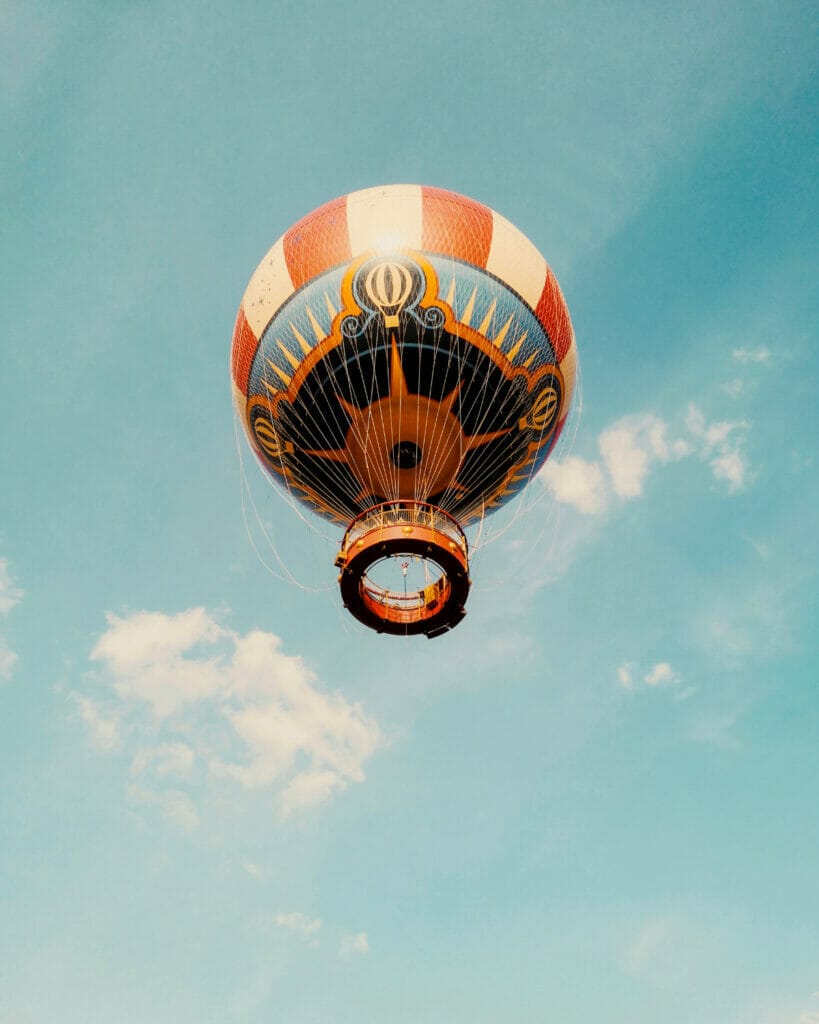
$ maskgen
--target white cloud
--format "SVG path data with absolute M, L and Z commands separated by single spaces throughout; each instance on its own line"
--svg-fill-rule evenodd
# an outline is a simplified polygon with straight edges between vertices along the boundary
M 661 991 L 686 995 L 690 993 L 693 978 L 706 968 L 713 953 L 712 929 L 676 913 L 660 913 L 648 917 L 637 923 L 626 946 L 623 965 L 627 973 Z
M 739 347 L 732 350 L 732 356 L 734 360 L 740 363 L 751 363 L 766 364 L 770 362 L 771 358 L 771 352 L 766 346 L 760 346 L 754 349 L 751 349 Z
M 710 463 L 716 479 L 726 481 L 729 485 L 729 489 L 732 493 L 740 490 L 744 487 L 747 473 L 747 465 L 742 455 L 737 451 L 729 451 L 715 457 Z
M 735 727 L 745 711 L 745 707 L 738 706 L 721 711 L 717 710 L 704 713 L 698 716 L 689 724 L 686 734 L 689 741 L 709 746 L 713 746 L 732 751 L 739 751 L 742 745 L 734 732 Z
M 151 744 L 141 744 L 133 754 L 132 775 L 148 779 L 157 791 L 172 777 L 191 781 L 196 764 L 206 766 L 212 778 L 230 779 L 249 789 L 273 789 L 282 816 L 321 803 L 364 777 L 364 763 L 385 741 L 378 724 L 360 708 L 339 694 L 320 691 L 315 676 L 300 657 L 285 654 L 279 637 L 259 630 L 242 635 L 224 628 L 205 609 L 195 608 L 172 616 L 157 612 L 136 612 L 129 616 L 108 615 L 108 628 L 90 653 L 119 699 L 118 715 L 134 725 L 133 733 L 150 732 Z M 80 696 L 80 709 L 89 731 L 99 734 L 104 725 L 98 703 Z
M 558 502 L 570 505 L 585 514 L 598 514 L 604 512 L 608 503 L 607 491 L 600 465 L 572 456 L 561 462 L 547 461 L 540 473 L 542 481 Z
M 128 796 L 132 802 L 140 805 L 157 807 L 169 821 L 186 831 L 192 831 L 199 827 L 200 817 L 192 799 L 187 793 L 174 789 L 161 791 L 133 784 L 128 787 Z
M 651 686 L 655 686 L 676 681 L 677 676 L 671 666 L 668 662 L 657 662 L 644 676 L 644 680 L 647 685 Z
M 339 955 L 346 959 L 352 956 L 365 954 L 369 952 L 369 947 L 368 938 L 366 932 L 358 933 L 346 933 L 342 935 L 339 950 Z
M 115 714 L 105 710 L 100 703 L 75 692 L 72 696 L 93 745 L 99 749 L 109 751 L 118 747 L 120 742 L 119 720 Z
M 16 584 L 9 572 L 9 567 L 7 559 L 3 558 L 0 561 L 0 614 L 4 615 L 8 613 L 13 607 L 19 603 L 23 596 L 23 592 Z
M 749 476 L 747 463 L 742 450 L 749 423 L 742 421 L 707 421 L 702 411 L 692 404 L 688 407 L 684 427 L 689 436 L 673 435 L 668 423 L 659 416 L 646 413 L 625 416 L 605 428 L 598 437 L 599 461 L 589 461 L 577 456 L 571 456 L 562 461 L 548 460 L 537 476 L 559 504 L 568 505 L 587 516 L 601 515 L 612 507 L 616 499 L 631 500 L 642 495 L 647 480 L 654 467 L 694 456 L 708 463 L 715 479 L 727 483 L 729 493 L 736 493 L 746 486 Z
M 190 775 L 195 763 L 196 755 L 193 749 L 185 743 L 178 742 L 160 744 L 156 747 L 139 750 L 132 760 L 132 773 L 138 775 L 150 770 L 157 776 L 166 776 L 170 775 L 184 777 Z
M 771 548 L 769 544 L 765 542 L 746 535 L 742 537 L 746 542 L 756 553 L 761 559 L 765 560 L 769 559 L 771 552 Z
M 7 559 L 0 559 L 0 615 L 6 615 L 19 603 L 23 596 L 23 592 L 16 584 L 10 574 Z M 10 679 L 18 659 L 17 654 L 10 647 L 4 637 L 0 634 L 0 679 Z
M 280 799 L 281 812 L 286 816 L 299 809 L 315 805 L 323 802 L 335 792 L 345 788 L 345 784 L 342 778 L 335 772 L 331 770 L 324 771 L 301 772 L 292 779 L 282 791 Z
M 623 498 L 632 498 L 641 495 L 644 481 L 650 466 L 655 461 L 665 462 L 683 457 L 690 452 L 688 443 L 681 439 L 668 441 L 666 423 L 656 415 L 626 416 L 602 432 L 598 440 L 599 449 L 615 494 Z
M 320 919 L 314 919 L 301 912 L 276 913 L 274 920 L 277 927 L 292 932 L 304 941 L 314 944 L 317 936 L 321 929 L 322 923 Z
M 0 679 L 9 679 L 13 672 L 18 659 L 17 655 L 7 644 L 3 637 L 0 635 Z
M 700 409 L 693 403 L 689 405 L 686 417 L 686 425 L 693 438 L 699 443 L 699 454 L 702 459 L 709 462 L 715 479 L 727 482 L 729 493 L 735 493 L 743 489 L 748 479 L 748 466 L 742 450 L 744 445 L 745 435 L 750 426 L 747 421 L 717 421 L 709 423 Z
M 666 685 L 677 684 L 680 680 L 680 676 L 667 661 L 659 661 L 644 671 L 639 668 L 636 662 L 630 661 L 622 664 L 617 668 L 616 673 L 618 685 L 623 689 L 630 690 L 643 686 L 653 688 Z M 694 690 L 687 690 L 679 699 L 684 699 L 692 694 Z
M 758 572 L 723 579 L 718 590 L 700 598 L 692 623 L 692 637 L 712 663 L 732 671 L 741 670 L 754 661 L 758 663 L 791 650 L 794 642 L 794 622 L 792 598 L 787 584 L 776 586 L 768 582 L 758 583 Z
M 184 706 L 215 695 L 223 685 L 223 674 L 216 658 L 190 658 L 191 651 L 203 646 L 208 647 L 228 634 L 200 607 L 174 615 L 166 615 L 162 613 L 140 612 L 121 618 L 111 614 L 107 615 L 108 628 L 91 652 L 91 659 L 103 663 L 115 680 L 115 687 L 120 697 L 146 700 L 159 718 L 170 715 Z
M 626 963 L 630 973 L 640 976 L 650 971 L 663 957 L 670 946 L 674 931 L 673 923 L 670 918 L 659 917 L 645 921 L 641 924 L 629 945 L 626 951 Z

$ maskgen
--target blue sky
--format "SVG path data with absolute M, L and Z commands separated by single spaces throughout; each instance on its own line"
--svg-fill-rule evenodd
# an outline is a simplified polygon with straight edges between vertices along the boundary
M 412 1023 L 815 1024 L 819 1021 L 819 860 L 816 466 L 816 16 L 808 4 L 420 3 L 7 4 L 0 14 L 3 244 L 0 486 L 0 1019 L 6 1024 L 301 1022 Z M 298 585 L 258 562 L 245 523 L 227 366 L 233 320 L 247 280 L 266 249 L 294 221 L 327 199 L 372 184 L 410 181 L 457 189 L 500 211 L 529 235 L 556 271 L 572 312 L 582 365 L 582 406 L 573 441 L 475 555 L 468 618 L 436 642 L 374 637 L 340 612 L 332 570 L 335 540 L 310 531 L 241 458 L 264 527 Z

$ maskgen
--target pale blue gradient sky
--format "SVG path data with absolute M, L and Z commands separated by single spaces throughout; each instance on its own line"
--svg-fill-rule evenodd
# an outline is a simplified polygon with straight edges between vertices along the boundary
M 371 1024 L 587 1024 L 815 1024 L 819 1019 L 819 676 L 817 584 L 816 15 L 809 4 L 409 4 L 9 3 L 0 15 L 2 282 L 0 405 L 0 1020 L 13 1024 L 312 1022 Z M 358 187 L 405 180 L 461 190 L 498 210 L 526 231 L 555 269 L 572 311 L 583 366 L 583 409 L 569 458 L 523 506 L 509 532 L 476 555 L 468 617 L 453 634 L 431 643 L 371 636 L 342 614 L 334 590 L 332 544 L 316 539 L 255 476 L 252 491 L 302 589 L 273 578 L 256 559 L 245 529 L 226 361 L 233 321 L 247 278 L 277 235 L 319 203 Z

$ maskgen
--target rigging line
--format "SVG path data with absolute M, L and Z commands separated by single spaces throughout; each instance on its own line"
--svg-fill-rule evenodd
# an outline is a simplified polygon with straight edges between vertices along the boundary
M 439 419 L 443 411 L 443 400 L 450 392 L 447 379 L 451 356 L 451 344 L 447 343 L 447 366 L 443 373 L 443 383 L 440 396 L 435 407 L 434 422 L 432 426 L 432 435 L 433 439 L 439 436 Z M 435 381 L 435 372 L 445 333 L 443 323 L 433 331 L 433 355 L 431 375 L 431 382 Z M 432 457 L 438 456 L 428 471 L 428 478 L 435 479 L 448 453 L 436 449 Z M 451 261 L 452 282 L 456 282 L 454 261 Z M 425 443 L 429 424 L 429 411 L 425 421 Z M 455 387 L 459 388 L 461 381 L 459 373 Z M 453 302 L 457 302 L 457 291 L 453 291 Z M 459 452 L 459 464 L 463 453 Z M 449 450 L 454 446 L 450 442 Z
M 360 359 L 356 364 L 363 388 L 367 389 L 367 397 L 364 444 L 362 448 L 368 479 L 377 484 L 386 500 L 391 500 L 397 497 L 397 482 L 386 458 L 375 458 L 374 466 L 370 456 L 371 448 L 370 441 L 372 435 L 375 439 L 373 447 L 383 455 L 388 437 L 385 421 L 384 404 L 389 407 L 392 415 L 390 399 L 391 379 L 391 354 L 389 334 L 384 326 L 378 321 L 374 334 L 367 335 L 368 354 L 371 367 L 371 375 L 369 385 L 365 382 L 363 368 Z M 378 372 L 379 354 L 383 356 L 384 364 L 386 393 L 382 393 L 378 386 Z M 374 413 L 373 408 L 378 404 L 378 418 Z M 381 430 L 379 435 L 379 422 Z
M 492 459 L 480 462 L 480 473 L 477 468 L 473 468 L 468 477 L 461 477 L 461 486 L 473 491 L 480 489 L 495 472 L 508 458 L 508 451 L 501 447 Z M 480 445 L 470 448 L 469 443 L 479 436 L 488 416 L 496 411 L 496 406 L 491 405 L 482 413 L 481 418 L 475 426 L 474 433 L 466 434 L 467 444 L 467 451 L 475 451 L 480 449 Z M 478 409 L 482 409 L 490 389 L 484 385 L 480 389 L 481 401 Z M 459 500 L 454 488 L 455 480 L 452 486 L 446 490 L 453 493 L 454 501 Z M 462 457 L 456 477 L 460 477 L 464 461 Z M 467 398 L 471 397 L 469 393 L 470 385 L 467 385 Z M 509 428 L 509 435 L 514 428 Z M 492 443 L 489 439 L 484 444 Z M 471 405 L 469 400 L 464 404 Z M 510 418 L 507 412 L 505 419 Z
M 348 422 L 339 420 L 338 416 L 343 400 L 343 389 L 339 385 L 339 380 L 334 369 L 332 356 L 336 354 L 346 374 L 352 406 L 358 407 L 352 399 L 358 394 L 350 376 L 349 365 L 350 359 L 345 357 L 345 340 L 343 336 L 341 341 L 327 354 L 321 364 L 325 371 L 326 376 L 322 379 L 316 376 L 317 385 L 325 399 L 325 409 L 329 406 L 330 412 L 323 424 L 316 414 L 317 410 L 316 402 L 311 413 L 311 421 L 317 438 L 322 441 L 325 450 L 340 450 L 331 446 L 331 442 L 338 442 L 326 432 L 330 430 L 330 418 L 345 440 L 352 434 L 366 452 L 367 440 L 366 434 L 362 437 L 360 426 L 355 416 L 347 416 Z M 332 459 L 324 459 L 322 463 L 330 476 L 338 485 L 338 489 L 349 498 L 353 511 L 360 505 L 361 486 L 357 490 L 344 473 Z M 363 487 L 364 481 L 358 481 L 352 467 L 347 463 L 352 479 Z M 353 357 L 360 371 L 360 354 L 353 349 Z M 327 400 L 328 390 L 327 383 L 331 384 L 328 392 L 340 401 Z M 346 508 L 341 511 L 345 518 L 349 518 L 351 510 Z
M 280 487 L 288 496 L 288 503 L 302 521 L 309 524 L 309 522 L 301 510 L 302 499 L 295 496 L 291 482 L 291 471 L 294 478 L 298 479 L 299 474 L 289 468 L 289 463 L 282 454 L 276 459 L 271 459 L 271 461 L 277 462 L 281 472 L 275 475 L 281 479 Z M 260 396 L 267 404 L 268 419 L 279 436 L 280 421 L 273 413 L 270 395 Z M 326 504 L 341 517 L 346 518 L 347 512 L 329 499 Z M 298 414 L 299 419 L 304 422 L 304 417 Z M 277 494 L 282 492 L 276 488 Z M 266 375 L 262 378 L 266 380 Z
M 565 426 L 554 451 L 548 456 L 549 460 L 554 459 L 559 449 L 559 457 L 566 455 L 572 450 L 579 426 L 580 414 L 582 407 L 582 388 L 578 368 L 575 380 L 575 396 L 568 415 L 569 422 Z M 524 508 L 516 508 L 514 514 L 508 523 L 502 528 L 488 536 L 483 545 L 488 546 L 497 540 L 516 524 L 523 514 L 538 508 L 541 504 L 555 498 L 553 493 L 545 486 L 533 496 L 531 488 L 531 483 L 536 473 L 531 469 L 524 494 L 526 501 Z M 537 472 L 544 468 L 542 463 Z
M 549 460 L 554 459 L 557 453 L 567 453 L 572 449 L 579 425 L 580 412 L 582 408 L 582 384 L 578 365 L 576 366 L 574 396 L 565 418 L 561 435 L 547 456 Z M 531 464 L 526 484 L 527 490 L 533 478 L 544 467 L 545 458 L 535 470 L 535 461 Z
M 466 434 L 467 441 L 479 435 L 482 431 L 488 417 L 497 411 L 497 404 L 491 401 L 484 410 L 484 406 L 487 401 L 490 391 L 485 379 L 483 383 L 479 383 L 477 393 L 481 399 L 478 408 L 478 420 L 471 434 Z M 474 367 L 473 374 L 459 396 L 461 401 L 461 408 L 465 405 L 472 407 L 472 394 L 475 390 L 474 385 Z M 494 391 L 493 397 L 497 396 L 503 383 L 502 377 Z M 458 469 L 462 466 L 464 456 L 462 451 Z M 509 414 L 507 413 L 504 419 L 509 419 Z M 453 489 L 448 487 L 448 491 Z M 457 494 L 454 499 L 457 500 Z
M 281 487 L 271 482 L 269 475 L 264 474 L 263 479 L 267 486 L 266 491 L 275 495 L 277 499 L 284 501 L 293 511 L 297 516 L 312 532 L 329 539 L 315 527 L 313 517 L 308 519 L 300 507 L 300 503 L 287 487 Z M 276 558 L 280 561 L 285 569 L 289 572 L 269 536 L 256 504 L 252 489 L 248 482 L 247 487 L 248 492 L 260 530 L 267 541 Z M 244 463 L 241 453 L 241 448 L 238 448 L 244 479 L 247 484 L 249 478 L 244 470 Z M 260 464 L 253 462 L 257 469 L 261 470 Z
M 389 440 L 395 439 L 397 434 L 400 442 L 404 396 L 406 389 L 406 380 L 403 365 L 403 336 L 399 345 L 396 332 L 394 328 L 387 332 L 390 355 L 390 401 L 388 406 L 390 423 L 390 433 L 389 438 L 385 438 L 385 452 Z M 400 497 L 400 468 L 389 455 L 386 461 L 393 464 L 392 476 L 395 496 Z M 398 389 L 398 424 L 394 424 L 394 404 L 393 395 L 396 388 Z M 394 381 L 393 376 L 397 372 L 399 379 Z M 393 344 L 395 354 L 393 356 Z
M 415 420 L 416 418 L 414 437 L 423 441 L 420 447 L 422 464 L 425 458 L 426 438 L 426 426 L 428 418 L 428 408 L 424 418 L 424 432 L 422 438 L 421 425 L 421 407 L 420 402 L 416 401 Z M 417 369 L 415 383 L 415 395 L 419 397 L 422 393 L 423 346 L 419 343 L 418 350 Z M 425 496 L 420 492 L 429 490 L 427 486 L 422 486 L 422 475 L 425 471 L 424 467 L 419 474 L 416 466 L 415 483 L 413 496 L 416 503 Z
M 508 457 L 508 453 L 501 448 L 495 457 L 487 462 L 480 463 L 483 474 L 474 475 L 475 471 L 470 476 L 470 489 L 475 489 L 484 485 L 486 481 L 490 478 Z M 507 413 L 505 418 L 507 422 L 511 418 L 515 420 L 521 419 L 529 411 L 526 403 L 520 401 L 514 415 Z M 480 427 L 484 426 L 487 416 L 496 410 L 494 406 L 489 406 L 478 425 L 476 433 L 480 432 Z M 529 465 L 529 472 L 530 478 L 538 457 L 536 453 L 534 456 L 527 456 L 527 461 L 531 458 Z M 539 439 L 543 438 L 546 431 L 543 427 L 539 433 Z M 488 388 L 486 393 L 481 396 L 481 407 L 488 393 Z M 509 432 L 514 431 L 514 422 Z
M 291 501 L 291 506 L 299 517 L 302 518 L 301 513 L 295 504 L 297 500 L 294 494 L 291 486 L 288 467 L 280 450 L 280 453 L 277 459 L 281 472 L 280 476 L 283 481 L 283 486 L 287 493 Z M 271 398 L 268 394 L 266 397 L 268 416 L 270 422 L 274 424 L 274 430 L 278 421 L 273 412 Z M 266 373 L 263 368 L 263 381 L 267 382 Z
M 339 347 L 339 371 L 343 370 L 347 383 L 346 390 L 341 386 L 335 367 L 328 361 L 327 368 L 331 385 L 331 393 L 341 397 L 345 390 L 350 396 L 349 403 L 360 412 L 360 416 L 351 415 L 349 427 L 345 430 L 345 437 L 352 435 L 365 455 L 365 467 L 369 476 L 369 464 L 366 458 L 369 440 L 369 424 L 370 416 L 365 413 L 371 405 L 372 385 L 369 390 L 367 403 L 362 408 L 354 399 L 361 399 L 361 391 L 352 379 L 350 364 L 355 364 L 362 388 L 367 389 L 361 366 L 362 353 L 356 348 L 349 356 L 345 356 L 344 340 Z M 366 481 L 359 479 L 353 471 L 353 476 L 360 485 L 355 504 L 359 506 L 362 492 L 366 487 Z M 366 353 L 373 359 L 373 348 L 368 344 Z
M 377 482 L 383 492 L 383 497 L 388 500 L 398 499 L 399 493 L 399 483 L 397 475 L 397 467 L 389 465 L 391 461 L 385 453 L 389 437 L 386 424 L 385 407 L 388 408 L 391 426 L 393 413 L 392 407 L 393 367 L 392 346 L 390 333 L 385 326 L 379 322 L 377 326 L 375 337 L 368 338 L 370 352 L 371 374 L 369 389 L 366 443 L 364 447 L 364 455 L 368 473 L 371 474 L 370 451 L 381 451 L 382 459 L 375 458 L 378 471 Z M 383 357 L 384 383 L 385 391 L 380 390 L 378 381 L 379 355 Z M 375 439 L 372 450 L 370 444 L 371 434 Z M 372 409 L 378 405 L 377 417 Z M 359 365 L 363 385 L 364 381 L 362 369 Z
M 353 358 L 344 358 L 343 342 L 338 348 L 340 364 L 344 369 L 347 379 L 348 386 L 347 390 L 350 395 L 350 404 L 358 410 L 359 406 L 352 399 L 360 396 L 352 380 L 349 365 L 351 361 L 355 363 L 363 384 L 363 375 L 361 375 L 361 361 L 359 353 L 355 353 Z M 365 415 L 360 417 L 349 416 L 349 425 L 343 428 L 345 439 L 352 434 L 362 449 L 366 452 L 368 439 L 366 432 L 362 435 L 359 419 L 365 420 Z M 325 363 L 330 385 L 330 394 L 345 401 L 338 377 L 331 361 L 327 359 Z M 345 490 L 349 495 L 354 508 L 359 505 L 362 491 L 366 482 L 358 480 L 350 465 L 351 477 L 359 484 L 359 490 L 354 490 L 348 482 L 345 486 Z M 322 394 L 327 395 L 327 389 L 322 383 Z M 330 402 L 326 404 L 340 406 L 340 402 Z M 341 426 L 336 418 L 335 423 Z
M 355 417 L 348 417 L 343 421 L 339 419 L 338 413 L 341 409 L 341 401 L 333 401 L 332 398 L 344 400 L 332 363 L 332 353 L 338 353 L 339 357 L 343 357 L 342 343 L 326 355 L 321 364 L 327 375 L 324 379 L 316 375 L 316 384 L 324 400 L 323 407 L 325 411 L 330 410 L 323 423 L 318 415 L 319 405 L 314 401 L 311 409 L 309 422 L 300 412 L 295 412 L 303 424 L 312 428 L 312 432 L 324 450 L 344 450 L 336 448 L 337 438 L 330 435 L 332 416 L 332 423 L 346 440 L 352 429 L 353 436 L 360 437 Z M 322 460 L 322 464 L 343 494 L 347 495 L 353 508 L 357 507 L 360 490 L 357 490 L 334 460 L 327 458 Z M 351 396 L 355 394 L 347 373 Z M 349 510 L 344 509 L 344 515 L 349 517 Z M 332 397 L 328 398 L 328 383 L 330 384 L 329 393 Z
M 464 375 L 462 350 L 464 346 L 457 335 L 449 335 L 452 340 L 448 340 L 447 349 L 447 370 L 451 364 L 453 352 L 456 358 L 456 387 L 459 393 L 455 400 L 460 402 L 464 384 Z M 458 448 L 458 465 L 451 483 L 444 490 L 441 497 L 441 505 L 444 506 L 448 499 L 448 495 L 452 490 L 464 457 L 463 440 L 463 433 L 462 428 L 445 451 L 439 454 L 439 462 L 451 455 L 457 442 Z M 450 286 L 452 294 L 452 303 L 451 308 L 454 321 L 458 322 L 458 284 L 455 261 L 450 262 L 452 278 Z M 444 334 L 443 325 L 438 336 L 436 349 L 434 355 L 434 363 L 437 357 Z
M 511 381 L 498 369 L 494 389 L 489 388 L 486 377 L 479 385 L 478 395 L 480 399 L 478 406 L 477 420 L 473 433 L 467 436 L 473 437 L 485 432 L 490 433 L 484 429 L 489 418 L 499 414 L 502 423 L 511 423 L 509 430 L 510 434 L 516 423 L 527 410 L 527 403 L 521 398 L 517 399 L 514 407 L 506 410 L 498 404 L 497 399 L 506 385 Z
M 460 431 L 440 453 L 441 462 L 445 460 L 452 454 L 457 442 L 458 450 L 458 462 L 450 484 L 448 484 L 442 496 L 442 503 L 448 503 L 451 495 L 453 502 L 457 503 L 460 486 L 458 479 L 466 456 L 470 449 L 469 445 L 470 437 L 463 430 L 463 425 L 459 417 Z M 459 403 L 462 411 L 464 407 L 463 399 L 464 393 L 469 391 L 471 382 L 466 384 L 463 377 L 459 382 L 458 393 L 454 399 Z
M 245 470 L 244 461 L 239 441 L 237 417 L 234 417 L 234 425 L 240 469 L 240 498 L 244 524 L 247 536 L 251 547 L 259 561 L 272 576 L 284 582 L 289 582 L 306 591 L 312 590 L 296 578 L 282 558 L 265 528 L 254 499 Z M 257 523 L 266 541 L 268 546 L 285 575 L 283 576 L 275 572 L 262 555 L 257 546 L 248 521 L 246 497 L 250 501 Z
M 333 400 L 340 389 L 332 386 L 328 389 L 322 382 L 320 386 L 324 410 L 331 409 L 333 413 L 328 413 L 323 423 L 318 414 L 320 410 L 318 403 L 314 403 L 310 413 L 310 423 L 313 437 L 319 442 L 319 448 L 312 450 L 343 452 L 345 447 L 338 448 L 338 435 L 332 436 L 330 418 L 331 414 L 334 422 L 342 431 L 345 442 L 348 435 L 356 432 L 355 420 L 351 416 L 349 425 L 342 427 L 338 420 L 335 409 L 339 403 Z M 356 486 L 355 476 L 345 459 L 338 460 L 317 455 L 312 457 L 319 459 L 321 467 L 342 497 L 346 497 L 353 509 L 357 506 L 360 488 Z M 344 507 L 344 515 L 349 518 L 350 508 Z M 343 470 L 344 465 L 351 471 L 349 477 Z M 301 421 L 306 423 L 305 418 L 300 416 Z
M 433 329 L 432 338 L 432 365 L 430 371 L 430 378 L 429 397 L 432 398 L 432 390 L 436 377 L 436 369 L 444 335 L 444 323 Z M 448 392 L 447 371 L 450 360 L 443 374 L 443 384 L 435 408 L 434 421 L 432 425 L 432 439 L 438 437 L 439 425 L 439 418 L 442 411 L 443 399 Z M 427 484 L 426 491 L 437 476 L 439 467 L 441 463 L 440 456 L 437 462 L 433 461 L 429 468 L 425 467 L 424 480 Z M 424 421 L 424 442 L 421 450 L 426 459 L 430 424 L 430 412 L 428 406 Z M 454 261 L 450 261 L 448 273 L 452 273 L 452 282 L 455 283 L 455 274 Z M 419 356 L 419 375 L 421 363 L 423 349 Z M 457 295 L 453 291 L 453 303 L 457 301 Z M 447 345 L 447 353 L 451 355 L 451 346 Z M 441 289 L 441 280 L 439 275 L 439 294 Z M 428 498 L 428 493 L 422 496 Z M 437 448 L 433 455 L 434 460 Z
M 386 394 L 379 393 L 381 397 L 377 402 L 378 408 L 378 418 L 372 415 L 371 420 L 373 431 L 376 437 L 376 448 L 382 451 L 382 462 L 385 478 L 385 494 L 390 499 L 398 499 L 400 495 L 400 479 L 398 475 L 398 468 L 387 453 L 388 442 L 395 437 L 394 412 L 394 392 L 399 385 L 393 353 L 393 336 L 386 326 L 379 325 L 379 337 L 382 330 L 384 339 L 381 349 L 385 358 L 386 386 Z M 376 388 L 377 367 L 374 359 L 373 364 L 373 387 Z M 396 341 L 397 357 L 400 373 L 404 373 L 400 363 L 401 356 Z M 399 423 L 402 398 L 399 389 Z M 389 418 L 389 427 L 386 425 Z

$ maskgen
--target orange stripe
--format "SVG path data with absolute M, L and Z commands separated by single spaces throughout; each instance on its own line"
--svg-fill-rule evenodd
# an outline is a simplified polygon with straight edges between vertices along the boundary
M 290 229 L 283 238 L 284 255 L 288 270 L 295 289 L 299 288 L 309 280 L 327 270 L 350 259 L 351 255 L 346 213 L 346 195 L 330 202 L 305 217 Z
M 424 251 L 444 253 L 483 268 L 486 266 L 492 238 L 493 218 L 491 210 L 479 203 L 453 192 L 438 188 L 423 186 L 422 191 L 422 247 Z
M 234 382 L 244 395 L 247 395 L 248 383 L 252 364 L 258 345 L 258 340 L 255 336 L 246 319 L 243 308 L 240 308 L 234 330 L 231 357 L 231 366 Z
M 542 293 L 535 309 L 535 314 L 545 329 L 555 349 L 557 363 L 561 363 L 573 342 L 574 336 L 567 305 L 553 273 L 549 270 L 546 275 L 546 279 Z

